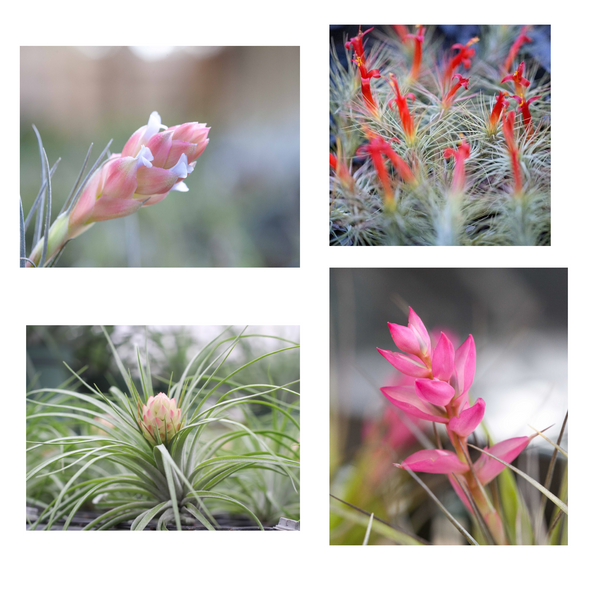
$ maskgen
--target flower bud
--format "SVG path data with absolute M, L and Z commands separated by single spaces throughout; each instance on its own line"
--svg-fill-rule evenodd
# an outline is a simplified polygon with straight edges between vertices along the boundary
M 90 178 L 72 210 L 60 216 L 50 230 L 47 257 L 48 261 L 61 249 L 68 240 L 76 237 L 96 222 L 127 216 L 137 211 L 143 206 L 149 206 L 163 200 L 170 191 L 187 192 L 188 188 L 183 181 L 194 169 L 195 161 L 206 148 L 209 128 L 196 122 L 174 126 L 160 133 L 167 127 L 161 124 L 160 116 L 156 111 L 151 114 L 148 124 L 138 129 L 126 143 L 121 154 L 113 154 Z M 41 241 L 29 258 L 37 266 L 41 257 Z
M 147 405 L 142 405 L 142 420 L 138 421 L 144 436 L 151 444 L 166 443 L 172 439 L 181 426 L 181 409 L 177 408 L 176 399 L 169 399 L 165 393 L 160 393 L 156 396 L 149 397 Z

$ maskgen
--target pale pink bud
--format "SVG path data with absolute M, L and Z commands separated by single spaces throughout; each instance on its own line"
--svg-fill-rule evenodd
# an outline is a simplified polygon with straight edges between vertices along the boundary
M 148 124 L 138 129 L 127 142 L 121 154 L 113 154 L 90 178 L 73 209 L 63 219 L 59 218 L 50 230 L 47 257 L 49 262 L 68 240 L 78 236 L 95 222 L 123 217 L 134 213 L 142 206 L 149 206 L 163 200 L 170 191 L 187 192 L 188 188 L 183 181 L 194 169 L 195 161 L 205 148 L 209 140 L 207 124 L 189 123 L 173 127 L 163 132 L 159 131 L 167 127 L 161 124 L 160 116 L 156 111 L 151 114 Z M 41 258 L 43 239 L 29 257 L 36 266 Z
M 134 195 L 138 186 L 138 172 L 151 169 L 153 156 L 147 148 L 142 147 L 135 158 L 116 155 L 108 161 L 104 165 L 89 181 L 80 198 L 70 215 L 69 220 L 70 230 L 78 235 L 78 228 L 91 223 L 122 217 L 137 211 L 141 205 L 139 199 L 134 199 Z
M 465 463 L 461 461 L 455 453 L 449 451 L 436 449 L 428 449 L 419 451 L 410 456 L 401 463 L 394 465 L 400 468 L 409 468 L 414 471 L 420 472 L 446 474 L 457 473 L 464 473 L 469 470 L 469 466 Z
M 161 117 L 157 111 L 153 111 L 151 114 L 147 125 L 141 127 L 133 134 L 125 145 L 121 154 L 124 157 L 133 157 L 137 156 L 142 146 L 148 147 L 149 143 L 153 136 L 157 134 L 161 129 L 166 129 L 166 126 L 161 124 Z
M 147 405 L 142 405 L 142 419 L 139 423 L 145 438 L 153 444 L 162 443 L 168 443 L 181 427 L 181 409 L 177 408 L 176 399 L 169 399 L 167 395 L 160 392 L 157 396 L 149 397 Z

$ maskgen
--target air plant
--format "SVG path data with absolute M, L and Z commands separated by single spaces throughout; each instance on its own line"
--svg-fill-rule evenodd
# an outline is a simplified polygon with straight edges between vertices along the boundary
M 448 56 L 432 27 L 401 28 L 395 26 L 388 33 L 368 29 L 348 42 L 345 55 L 338 55 L 334 45 L 331 51 L 330 104 L 332 149 L 336 156 L 343 156 L 347 171 L 332 170 L 330 190 L 330 244 L 335 245 L 550 245 L 550 76 L 533 57 L 525 54 L 532 27 L 509 29 L 509 36 L 497 26 L 481 27 L 481 34 L 464 44 L 455 44 Z M 449 219 L 449 206 L 456 197 L 447 184 L 450 164 L 444 152 L 462 138 L 470 148 L 470 158 L 466 164 L 464 193 L 457 217 Z M 416 177 L 415 185 L 404 185 L 406 178 L 397 169 L 384 175 L 379 155 L 356 150 L 372 143 L 373 138 L 389 144 Z M 500 123 L 511 108 L 519 111 L 512 133 L 518 145 L 519 185 L 515 184 L 515 155 Z M 352 56 L 363 56 L 379 77 L 369 77 L 368 95 L 356 82 L 356 67 Z M 507 74 L 505 66 L 509 60 L 514 71 Z
M 263 519 L 298 515 L 299 453 L 298 380 L 279 382 L 265 371 L 265 379 L 256 380 L 257 367 L 289 353 L 297 353 L 298 344 L 281 338 L 240 332 L 231 336 L 229 327 L 194 355 L 177 381 L 152 374 L 147 349 L 145 355 L 136 348 L 135 354 L 139 371 L 139 385 L 125 367 L 106 331 L 105 335 L 127 388 L 112 387 L 106 395 L 74 373 L 72 380 L 87 388 L 83 393 L 66 384 L 63 388 L 30 390 L 28 396 L 28 505 L 38 508 L 39 514 L 30 520 L 29 529 L 67 528 L 79 510 L 85 506 L 99 513 L 84 529 L 109 529 L 125 522 L 131 530 L 143 530 L 151 524 L 158 529 L 194 527 L 220 529 L 218 515 L 224 512 L 243 513 L 261 530 L 267 523 Z M 232 360 L 248 340 L 270 337 L 275 348 L 231 366 Z M 154 393 L 154 384 L 163 385 L 166 392 Z M 247 493 L 253 482 L 264 482 Z M 263 492 L 268 498 L 256 498 Z
M 444 448 L 438 435 L 438 447 L 420 450 L 406 457 L 396 466 L 411 473 L 420 472 L 446 475 L 458 496 L 470 513 L 485 543 L 506 544 L 510 541 L 509 531 L 515 532 L 515 523 L 506 523 L 506 512 L 492 497 L 489 484 L 504 471 L 540 432 L 510 439 L 482 448 L 470 444 L 468 440 L 482 422 L 487 407 L 482 397 L 471 403 L 469 392 L 475 378 L 476 352 L 474 339 L 471 335 L 457 348 L 443 332 L 436 345 L 432 345 L 429 332 L 414 310 L 409 309 L 408 327 L 389 323 L 390 334 L 399 352 L 378 349 L 379 353 L 394 367 L 409 378 L 403 385 L 382 387 L 381 392 L 393 404 L 415 418 L 441 425 L 445 428 L 448 444 L 453 449 Z M 565 517 L 569 512 L 566 503 L 537 482 L 525 475 L 523 476 L 554 503 Z M 460 525 L 459 528 L 470 543 L 477 543 Z M 479 455 L 477 459 L 471 458 L 470 448 L 474 448 Z
M 24 218 L 21 204 L 20 267 L 45 267 L 54 266 L 66 244 L 86 231 L 96 222 L 114 219 L 130 215 L 144 206 L 150 206 L 163 200 L 170 191 L 188 192 L 188 188 L 183 180 L 194 170 L 196 160 L 204 151 L 209 141 L 208 137 L 209 127 L 204 123 L 191 122 L 169 128 L 161 123 L 160 115 L 155 110 L 150 116 L 148 124 L 139 128 L 129 139 L 120 154 L 109 155 L 110 141 L 84 178 L 85 171 L 92 147 L 90 146 L 79 175 L 55 222 L 50 226 L 52 206 L 52 189 L 51 180 L 59 161 L 50 170 L 47 156 L 38 130 L 34 127 L 38 141 L 42 167 L 42 182 L 40 190 L 28 216 Z M 26 257 L 25 233 L 37 212 L 32 252 Z

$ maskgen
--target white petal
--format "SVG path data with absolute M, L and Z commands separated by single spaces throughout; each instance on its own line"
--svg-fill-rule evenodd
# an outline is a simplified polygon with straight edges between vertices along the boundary
M 189 190 L 188 186 L 182 181 L 182 182 L 177 183 L 172 187 L 170 191 L 188 192 Z
M 153 166 L 151 162 L 154 158 L 150 149 L 143 145 L 142 145 L 140 149 L 136 158 L 138 165 L 138 169 L 142 164 L 149 168 Z
M 176 165 L 173 166 L 170 170 L 171 172 L 181 178 L 186 178 L 189 173 L 193 172 L 194 167 L 188 165 L 188 160 L 186 154 L 182 153 L 179 160 Z

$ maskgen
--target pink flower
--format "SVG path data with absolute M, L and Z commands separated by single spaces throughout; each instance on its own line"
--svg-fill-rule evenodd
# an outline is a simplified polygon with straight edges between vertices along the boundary
M 449 440 L 455 452 L 443 449 L 429 449 L 416 452 L 395 466 L 404 469 L 409 468 L 414 471 L 452 475 L 450 481 L 463 502 L 471 510 L 469 499 L 456 480 L 460 481 L 483 515 L 497 543 L 504 543 L 505 539 L 501 521 L 482 488 L 501 472 L 505 465 L 482 453 L 470 471 L 467 440 L 483 420 L 486 404 L 481 397 L 470 407 L 468 400 L 475 373 L 476 357 L 475 343 L 471 334 L 456 351 L 449 337 L 441 333 L 432 352 L 429 334 L 423 323 L 413 310 L 409 309 L 409 327 L 389 323 L 390 333 L 400 352 L 394 352 L 378 349 L 381 355 L 397 369 L 408 377 L 404 385 L 382 387 L 381 391 L 390 402 L 415 418 L 445 425 Z M 522 437 L 508 440 L 492 446 L 488 452 L 508 463 L 514 460 L 527 445 L 531 438 Z
M 509 439 L 494 445 L 490 448 L 483 448 L 489 453 L 507 463 L 511 463 L 527 446 L 530 441 L 536 434 L 530 436 L 518 437 Z M 474 464 L 474 469 L 477 476 L 482 485 L 486 485 L 494 479 L 505 467 L 503 464 L 482 453 L 481 456 Z
M 143 206 L 149 206 L 163 200 L 170 191 L 187 192 L 188 188 L 183 181 L 194 169 L 195 161 L 208 145 L 208 129 L 205 124 L 189 123 L 165 129 L 157 112 L 152 112 L 148 124 L 138 129 L 127 142 L 121 154 L 114 154 L 92 175 L 70 213 L 59 216 L 49 232 L 47 259 L 52 259 L 69 239 L 73 239 L 89 228 L 93 223 L 131 215 Z M 41 258 L 43 241 L 41 239 L 29 258 L 36 266 Z M 160 132 L 161 127 L 167 131 Z

